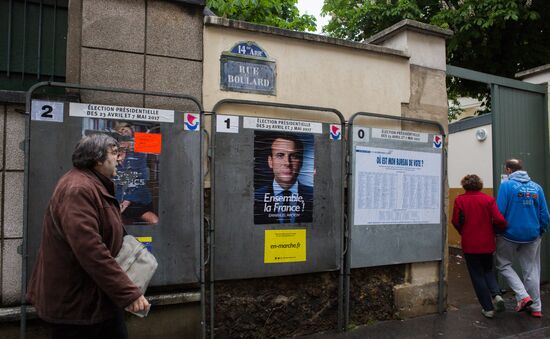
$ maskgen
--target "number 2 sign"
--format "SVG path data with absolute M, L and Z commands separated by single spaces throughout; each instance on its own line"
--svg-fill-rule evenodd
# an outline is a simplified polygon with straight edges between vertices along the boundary
M 58 102 L 37 100 L 33 100 L 31 108 L 31 119 L 34 120 L 40 121 L 59 122 L 63 123 L 64 106 L 64 102 Z

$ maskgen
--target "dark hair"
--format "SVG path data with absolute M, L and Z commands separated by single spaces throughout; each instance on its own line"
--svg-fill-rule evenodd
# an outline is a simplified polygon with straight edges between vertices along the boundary
M 91 134 L 86 136 L 85 136 L 78 142 L 72 155 L 72 162 L 74 167 L 81 169 L 89 169 L 94 167 L 98 162 L 102 162 L 107 158 L 107 154 L 110 149 L 114 147 L 118 147 L 118 142 L 111 136 L 104 134 Z
M 524 169 L 523 168 L 523 164 L 522 160 L 516 159 L 507 159 L 505 163 L 506 168 L 510 169 L 513 172 Z
M 474 174 L 470 174 L 466 176 L 461 180 L 461 184 L 463 188 L 467 191 L 480 191 L 483 187 L 483 183 L 482 179 L 478 176 Z
M 270 141 L 270 155 L 272 152 L 273 143 L 278 139 L 282 139 L 292 141 L 294 144 L 296 149 L 296 153 L 298 154 L 300 159 L 304 159 L 303 158 L 304 149 L 303 142 L 293 134 L 291 133 L 284 133 L 280 133 L 272 134 L 269 139 Z

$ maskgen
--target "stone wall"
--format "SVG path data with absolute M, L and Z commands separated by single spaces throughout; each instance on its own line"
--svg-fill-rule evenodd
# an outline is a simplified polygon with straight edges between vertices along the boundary
M 356 111 L 376 112 L 389 115 L 414 118 L 437 122 L 443 127 L 442 133 L 436 128 L 403 123 L 400 127 L 392 124 L 390 128 L 411 129 L 426 132 L 447 134 L 446 60 L 445 39 L 453 32 L 406 19 L 368 40 L 368 44 L 360 44 L 297 32 L 293 32 L 217 18 L 205 18 L 205 54 L 204 103 L 207 110 L 220 100 L 226 98 L 288 103 L 335 108 L 341 111 L 347 120 Z M 391 296 L 376 291 L 367 297 L 375 296 L 394 306 L 398 317 L 410 317 L 436 312 L 444 307 L 445 283 L 440 277 L 447 267 L 444 261 L 437 261 L 388 266 L 377 272 L 379 276 L 399 276 L 399 279 L 387 279 L 396 285 Z M 220 89 L 219 56 L 238 41 L 253 41 L 262 46 L 277 63 L 277 95 L 269 96 L 246 93 L 229 93 Z M 275 114 L 268 109 L 227 105 L 217 111 L 230 114 L 255 115 Z M 352 320 L 359 322 L 370 319 L 369 314 L 356 307 L 350 310 Z M 291 119 L 295 113 L 291 110 L 277 110 L 277 117 Z M 361 304 L 361 294 L 356 298 L 352 295 L 351 304 Z M 391 269 L 397 270 L 400 274 L 388 275 Z M 395 312 L 389 312 L 381 317 L 393 317 Z M 444 198 L 442 210 L 446 210 L 446 200 Z M 441 238 L 442 247 L 446 242 Z
M 202 96 L 203 24 L 202 6 L 185 5 L 180 2 L 153 0 L 72 0 L 69 6 L 69 22 L 67 72 L 67 82 L 121 88 L 192 95 L 200 100 Z M 146 97 L 138 95 L 97 92 L 83 92 L 81 102 L 102 103 L 183 110 L 188 109 L 196 110 L 195 106 L 188 101 L 163 97 Z
M 0 103 L 0 153 L 1 161 L 0 165 L 2 170 L 1 185 L 2 212 L 0 217 L 1 237 L 1 274 L 0 278 L 1 288 L 1 306 L 8 306 L 18 304 L 20 300 L 21 264 L 21 257 L 17 249 L 22 243 L 23 207 L 24 163 L 24 154 L 22 147 L 25 131 L 25 124 L 24 105 L 5 103 Z

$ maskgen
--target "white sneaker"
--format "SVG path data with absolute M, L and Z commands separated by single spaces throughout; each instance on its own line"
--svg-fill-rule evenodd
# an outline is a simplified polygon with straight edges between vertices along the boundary
M 482 308 L 481 313 L 487 318 L 492 319 L 494 317 L 495 313 L 495 311 L 494 310 L 486 311 L 483 309 Z
M 494 299 L 493 300 L 493 304 L 495 308 L 496 312 L 501 312 L 505 311 L 505 304 L 504 300 L 501 295 L 496 295 Z

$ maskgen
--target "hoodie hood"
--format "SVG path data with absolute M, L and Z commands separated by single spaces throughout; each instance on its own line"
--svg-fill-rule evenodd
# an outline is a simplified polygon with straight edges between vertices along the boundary
M 531 180 L 526 171 L 520 170 L 518 171 L 516 171 L 509 175 L 509 180 L 514 180 L 519 182 L 524 183 L 531 181 Z

